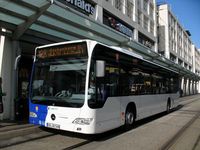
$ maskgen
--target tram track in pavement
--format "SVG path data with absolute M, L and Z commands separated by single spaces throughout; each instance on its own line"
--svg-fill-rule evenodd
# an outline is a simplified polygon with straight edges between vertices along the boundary
M 5 122 L 7 121 L 3 122 L 5 121 L 0 121 L 0 131 L 1 129 L 2 128 L 7 127 L 11 127 L 19 125 L 24 125 L 28 123 L 23 122 Z
M 75 145 L 73 145 L 63 149 L 64 150 L 72 150 L 76 148 L 80 147 L 93 142 L 94 141 L 85 141 L 80 143 L 79 143 Z
M 69 137 L 70 142 L 72 142 L 65 148 L 64 146 L 63 150 L 72 150 L 78 148 L 79 148 L 88 144 L 99 141 L 104 141 L 110 139 L 126 132 L 120 128 L 109 131 L 105 133 L 94 135 L 87 135 L 77 134 L 69 132 L 63 131 L 65 132 L 58 130 L 59 131 L 46 128 L 42 128 L 43 131 L 45 132 L 45 131 L 49 132 L 49 134 L 42 136 L 34 138 L 8 145 L 4 145 L 3 147 L 0 147 L 1 148 L 13 146 L 20 144 L 25 144 L 23 143 L 40 140 L 47 138 L 55 137 L 60 135 Z M 177 132 L 177 134 L 172 138 L 173 139 L 168 141 L 163 145 L 161 150 L 165 150 L 170 147 L 169 146 L 169 145 L 173 145 L 173 142 L 180 137 L 185 130 L 200 116 L 200 112 L 198 112 L 184 127 Z M 136 123 L 133 129 L 134 129 L 142 125 L 146 124 L 166 115 L 166 113 L 162 113 L 160 114 L 146 118 L 136 122 Z M 181 109 L 181 108 L 190 104 L 198 100 L 200 100 L 200 98 L 193 98 L 191 99 L 179 101 L 182 102 L 180 108 L 177 108 L 177 110 Z M 77 143 L 74 138 L 84 139 Z M 75 143 L 76 144 L 72 144 L 73 143 Z
M 192 126 L 196 120 L 200 118 L 200 111 L 189 111 L 194 113 L 195 112 L 197 113 L 189 120 L 191 121 L 187 121 L 189 122 L 183 126 L 173 137 L 164 144 L 163 145 L 160 149 L 161 150 L 167 150 L 171 148 L 172 146 L 176 144 L 176 143 L 181 137 L 184 133 L 185 132 L 186 132 L 188 128 Z M 192 98 L 194 99 L 185 100 L 181 102 L 185 102 L 187 102 L 182 105 L 182 107 L 181 108 L 190 104 L 196 101 L 200 100 L 200 98 Z M 200 135 L 199 137 L 196 142 L 199 142 L 200 140 Z M 188 102 L 185 101 L 190 101 Z
M 17 140 L 17 138 L 20 139 L 18 138 L 22 139 L 18 141 L 13 143 L 9 143 L 8 141 L 0 141 L 0 149 L 5 148 L 7 148 L 20 145 L 22 144 L 26 144 L 30 142 L 34 142 L 36 143 L 43 140 L 60 138 L 65 140 L 65 138 L 67 143 L 68 141 L 69 145 L 67 148 L 63 148 L 67 150 L 74 149 L 77 147 L 80 147 L 91 142 L 95 139 L 97 138 L 92 135 L 87 135 L 71 132 L 59 130 L 50 129 L 48 128 L 40 127 L 41 129 L 41 131 L 38 136 L 38 133 L 32 133 L 35 135 L 29 135 L 21 137 L 16 137 Z M 81 140 L 77 143 L 77 139 Z M 13 141 L 13 140 L 14 139 L 10 140 Z M 73 144 L 74 143 L 76 144 Z
M 38 133 L 35 133 L 23 136 L 23 137 L 21 136 L 12 138 L 11 142 L 9 142 L 9 139 L 7 139 L 4 141 L 0 141 L 0 149 L 3 148 L 5 148 L 21 144 L 32 141 L 34 141 L 49 137 L 54 136 L 57 134 L 55 133 L 47 132 L 44 130 Z
M 163 145 L 160 149 L 161 150 L 167 150 L 171 148 L 177 141 L 184 133 L 189 127 L 193 125 L 193 124 L 200 116 L 200 111 L 199 111 L 194 115 L 196 116 L 192 117 L 192 119 L 179 130 L 173 137 L 164 144 Z
M 116 130 L 118 129 L 114 129 L 114 130 L 106 132 L 106 135 L 103 135 L 103 134 L 99 137 L 91 138 L 91 140 L 82 142 L 77 144 L 63 149 L 64 150 L 72 150 L 91 143 L 95 141 L 107 139 L 111 138 L 118 135 L 127 132 L 123 130 L 118 131 Z M 168 141 L 162 146 L 161 150 L 166 150 L 170 148 L 170 146 L 174 144 L 176 140 L 177 139 L 181 136 L 183 132 L 195 122 L 200 116 L 200 110 L 191 120 L 176 133 L 173 138 Z M 137 127 L 145 124 L 152 121 L 153 120 L 157 119 L 165 115 L 165 113 L 160 113 L 160 114 L 152 116 L 137 122 L 135 127 L 133 128 L 137 128 Z M 181 109 L 181 108 L 190 104 L 198 100 L 200 100 L 200 98 L 192 98 L 194 99 L 185 100 L 181 102 L 187 102 L 174 109 L 176 110 Z M 114 132 L 116 134 L 112 135 L 111 135 L 113 131 L 117 131 L 117 132 L 118 133 Z

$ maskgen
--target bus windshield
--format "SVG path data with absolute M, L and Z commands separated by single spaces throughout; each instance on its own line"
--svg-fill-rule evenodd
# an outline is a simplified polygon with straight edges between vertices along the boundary
M 35 63 L 35 66 L 33 75 L 32 88 L 31 93 L 32 91 L 31 99 L 32 97 L 32 103 L 33 103 L 56 106 L 76 107 L 80 107 L 83 105 L 85 96 L 85 85 L 86 77 L 87 59 L 66 60 L 62 59 L 63 60 L 45 61 L 39 61 Z

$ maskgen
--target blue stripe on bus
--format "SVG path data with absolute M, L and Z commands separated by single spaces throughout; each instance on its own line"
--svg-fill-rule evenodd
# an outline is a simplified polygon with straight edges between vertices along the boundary
M 44 105 L 34 104 L 33 105 L 30 101 L 29 106 L 29 113 L 30 111 L 29 118 L 29 123 L 37 125 L 45 126 L 45 122 L 48 111 L 48 109 L 47 111 L 48 107 Z

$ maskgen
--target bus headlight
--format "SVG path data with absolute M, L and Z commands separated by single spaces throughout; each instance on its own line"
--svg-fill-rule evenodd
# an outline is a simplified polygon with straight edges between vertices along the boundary
M 90 125 L 90 124 L 93 120 L 93 118 L 77 118 L 71 123 L 82 125 Z

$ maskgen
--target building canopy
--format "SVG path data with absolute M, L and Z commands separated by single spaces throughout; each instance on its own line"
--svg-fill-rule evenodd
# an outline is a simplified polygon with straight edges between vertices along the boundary
M 41 0 L 37 1 L 33 0 L 22 0 L 18 1 L 14 0 L 4 0 L 0 2 L 0 27 L 5 29 L 8 31 L 0 31 L 0 35 L 10 36 L 14 40 L 21 40 L 21 39 L 34 42 L 40 44 L 45 44 L 49 42 L 56 42 L 72 40 L 83 39 L 90 39 L 98 41 L 106 44 L 112 46 L 120 46 L 136 52 L 144 57 L 144 58 L 159 64 L 180 73 L 180 75 L 193 80 L 200 80 L 199 76 L 177 64 L 161 56 L 157 53 L 139 43 L 134 41 L 125 35 L 120 33 L 93 19 L 83 13 L 75 11 L 75 10 L 65 5 L 58 0 Z

